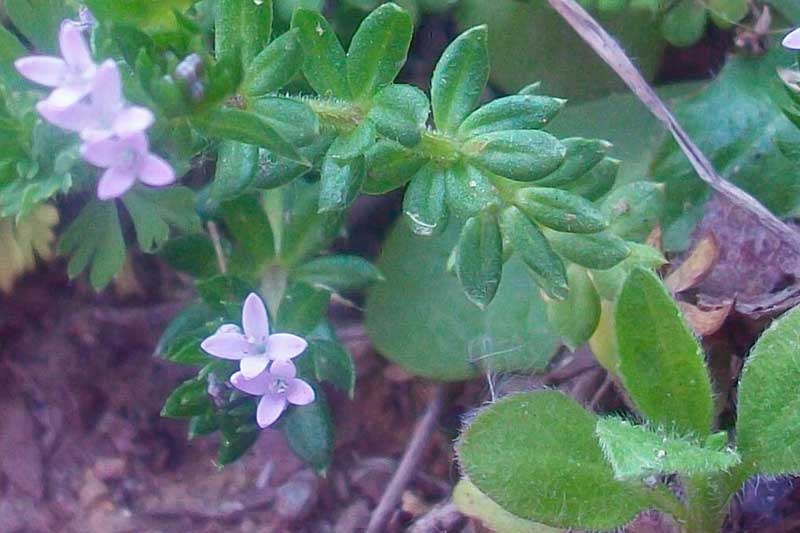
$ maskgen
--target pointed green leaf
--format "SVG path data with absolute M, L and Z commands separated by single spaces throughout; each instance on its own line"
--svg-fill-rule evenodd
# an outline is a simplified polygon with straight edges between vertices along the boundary
M 566 259 L 584 267 L 594 270 L 605 270 L 614 267 L 627 258 L 631 253 L 629 243 L 608 232 L 603 232 L 592 234 L 563 233 L 545 229 L 544 233 L 554 250 L 560 255 Z
M 210 187 L 208 194 L 209 200 L 216 204 L 220 202 L 234 198 L 245 191 L 252 182 L 257 168 L 259 156 L 259 150 L 257 146 L 233 141 L 222 141 L 218 148 L 214 180 Z
M 246 68 L 257 55 L 264 50 L 270 39 L 272 28 L 272 17 L 273 11 L 272 0 L 263 0 L 257 2 L 253 0 L 217 0 L 216 5 L 215 36 L 214 43 L 218 61 L 229 61 L 238 56 L 238 60 Z
M 555 527 L 590 529 L 612 529 L 628 523 L 640 512 L 655 505 L 653 499 L 641 485 L 615 480 L 595 435 L 596 417 L 561 392 L 545 391 L 508 396 L 480 412 L 464 431 L 457 446 L 458 457 L 466 478 L 487 496 L 514 515 Z
M 258 195 L 244 195 L 221 206 L 221 214 L 229 234 L 237 243 L 231 259 L 231 271 L 241 275 L 258 275 L 264 267 L 275 255 L 275 247 L 273 231 L 265 210 Z
M 663 185 L 652 182 L 638 181 L 621 187 L 615 190 L 606 197 L 602 204 L 602 209 L 610 221 L 609 231 L 623 238 L 636 241 L 643 241 L 657 224 L 663 213 L 665 198 Z
M 652 424 L 683 435 L 694 434 L 702 439 L 709 434 L 713 420 L 713 405 L 712 392 L 702 350 L 683 318 L 679 308 L 657 276 L 644 268 L 638 267 L 632 271 L 624 285 L 616 307 L 615 320 L 620 359 L 619 371 L 632 402 Z
M 581 196 L 591 201 L 596 201 L 612 190 L 617 179 L 621 162 L 617 159 L 606 157 L 591 169 L 580 177 L 564 185 L 564 189 Z
M 199 218 L 194 209 L 194 193 L 186 187 L 171 187 L 164 189 L 135 188 L 123 197 L 123 202 L 134 224 L 138 243 L 141 250 L 148 253 L 154 252 L 169 239 L 171 226 L 185 233 L 199 232 L 201 228 Z
M 321 173 L 319 204 L 319 213 L 342 211 L 347 208 L 357 197 L 365 177 L 365 158 L 361 156 L 348 161 L 337 159 L 328 155 L 323 161 Z
M 341 162 L 357 158 L 365 154 L 374 144 L 376 140 L 377 134 L 375 126 L 371 121 L 365 120 L 360 125 L 350 132 L 338 136 L 328 151 L 328 156 Z
M 558 299 L 562 299 L 567 295 L 568 289 L 566 270 L 562 261 L 553 250 L 545 237 L 536 225 L 531 222 L 517 207 L 509 207 L 502 212 L 500 220 L 504 246 L 508 245 L 525 263 L 530 269 L 533 276 L 542 289 L 551 296 Z
M 514 198 L 514 204 L 530 218 L 545 226 L 558 231 L 570 233 L 597 233 L 604 230 L 608 227 L 608 221 L 604 214 L 590 202 L 581 197 L 559 189 L 530 187 L 518 190 Z
M 433 113 L 437 129 L 446 133 L 455 133 L 463 121 L 477 106 L 489 77 L 489 66 L 487 42 L 488 32 L 486 26 L 478 26 L 463 33 L 449 45 L 438 62 L 433 75 L 431 90 Z
M 612 147 L 612 145 L 606 141 L 598 139 L 569 138 L 560 140 L 565 147 L 566 151 L 563 163 L 554 172 L 537 182 L 537 186 L 548 187 L 561 187 L 571 183 L 584 175 L 602 161 Z
M 557 170 L 564 160 L 566 149 L 562 143 L 550 134 L 539 130 L 509 130 L 489 133 L 474 137 L 464 144 L 463 151 L 467 159 L 473 164 L 498 175 L 514 180 L 527 182 L 539 180 Z
M 562 528 L 554 528 L 524 519 L 510 513 L 477 489 L 469 480 L 461 479 L 453 489 L 453 501 L 461 512 L 470 517 L 480 520 L 483 525 L 491 530 L 506 533 L 563 533 Z
M 366 178 L 362 191 L 368 194 L 383 194 L 401 187 L 407 183 L 421 168 L 427 162 L 420 155 L 396 142 L 387 140 L 381 140 L 374 144 L 366 154 Z
M 379 270 L 370 262 L 360 257 L 345 255 L 329 255 L 312 260 L 296 268 L 292 274 L 292 278 L 318 288 L 338 293 L 362 290 L 373 284 L 385 280 Z
M 465 139 L 488 133 L 511 130 L 534 130 L 543 128 L 562 108 L 566 102 L 562 99 L 536 95 L 519 94 L 496 99 L 482 106 L 467 117 L 458 129 L 458 137 Z
M 186 381 L 177 388 L 172 393 L 167 399 L 161 413 L 162 416 L 172 418 L 188 418 L 203 414 L 211 404 L 207 392 L 207 384 L 205 379 L 192 378 Z
M 242 93 L 248 97 L 258 97 L 280 90 L 287 84 L 299 73 L 303 63 L 303 51 L 299 41 L 299 33 L 297 29 L 292 29 L 277 38 L 255 57 L 250 65 L 245 71 L 245 75 L 241 87 Z
M 373 100 L 373 106 L 370 111 L 368 117 L 376 126 L 379 133 L 408 147 L 412 147 L 418 144 L 425 129 L 429 114 L 429 103 L 426 95 L 415 87 L 408 85 L 390 85 L 376 94 Z
M 489 175 L 477 168 L 470 165 L 459 163 L 446 170 L 446 180 L 447 204 L 451 212 L 462 218 L 471 217 L 488 208 L 501 205 L 502 202 L 491 180 Z
M 499 226 L 495 215 L 490 213 L 482 213 L 467 220 L 463 228 L 456 249 L 456 264 L 455 272 L 465 291 L 467 298 L 483 310 L 492 301 L 499 286 L 503 267 L 503 260 L 502 239 Z
M 347 78 L 347 60 L 344 50 L 333 29 L 324 17 L 319 13 L 309 9 L 301 8 L 296 10 L 292 19 L 292 28 L 296 28 L 299 32 L 299 40 L 304 53 L 303 72 L 309 83 L 320 96 L 333 97 L 350 100 L 351 96 Z
M 737 446 L 745 462 L 753 473 L 773 475 L 794 474 L 800 471 L 800 396 L 796 387 L 800 380 L 800 306 L 776 320 L 757 342 L 746 361 L 740 382 L 738 395 Z
M 569 349 L 573 351 L 587 342 L 595 331 L 599 323 L 601 311 L 600 297 L 585 269 L 573 264 L 567 268 L 567 278 L 569 286 L 569 292 L 564 300 L 546 300 L 549 321 Z
M 356 378 L 355 367 L 351 356 L 341 344 L 332 340 L 316 339 L 310 339 L 306 354 L 313 360 L 314 374 L 317 380 L 328 382 L 338 389 L 353 397 Z
M 282 137 L 295 146 L 304 146 L 317 139 L 320 133 L 320 124 L 318 116 L 307 103 L 290 98 L 273 96 L 258 99 L 252 102 L 251 108 L 256 112 L 279 133 Z
M 616 301 L 631 271 L 637 267 L 642 267 L 650 270 L 654 270 L 666 264 L 667 261 L 661 252 L 648 245 L 631 242 L 626 242 L 629 253 L 621 262 L 608 268 L 594 269 L 591 274 L 598 291 L 603 299 L 610 301 Z M 574 254 L 586 254 L 592 250 L 592 243 L 590 240 L 587 244 L 588 249 L 584 251 L 576 248 Z M 551 240 L 555 248 L 564 237 L 559 236 Z M 576 255 L 572 258 L 565 254 L 563 255 L 578 263 Z M 591 239 L 596 236 L 584 236 Z M 581 244 L 580 240 L 577 245 Z
M 334 431 L 329 408 L 323 392 L 319 388 L 315 388 L 316 398 L 314 402 L 305 406 L 292 406 L 283 416 L 282 429 L 291 448 L 302 460 L 310 464 L 318 474 L 324 475 L 328 468 L 332 457 L 334 444 Z
M 351 92 L 355 100 L 367 101 L 377 92 L 393 82 L 405 62 L 413 32 L 413 21 L 407 12 L 394 3 L 385 3 L 368 15 L 362 22 L 352 39 L 347 56 L 347 75 Z
M 448 213 L 446 203 L 446 169 L 441 169 L 433 163 L 428 163 L 413 177 L 405 193 L 403 207 L 403 211 L 410 220 L 412 229 L 417 235 L 430 235 L 443 230 L 448 218 Z

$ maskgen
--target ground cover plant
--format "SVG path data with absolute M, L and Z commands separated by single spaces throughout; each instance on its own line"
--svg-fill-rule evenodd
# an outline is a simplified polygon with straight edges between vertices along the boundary
M 410 512 L 418 528 L 463 527 L 468 519 L 499 531 L 547 531 L 557 528 L 706 531 L 735 528 L 755 484 L 787 480 L 797 473 L 796 352 L 800 239 L 791 220 L 800 212 L 800 29 L 800 13 L 792 2 L 579 2 L 560 0 L 337 2 L 270 0 L 132 1 L 4 0 L 0 16 L 0 286 L 10 307 L 32 270 L 53 269 L 100 295 L 143 294 L 140 281 L 165 271 L 164 294 L 181 287 L 183 296 L 151 347 L 159 363 L 182 374 L 158 400 L 170 425 L 213 447 L 216 468 L 243 462 L 274 434 L 320 480 L 337 475 L 342 459 L 342 412 L 360 412 L 364 394 L 399 379 L 432 383 L 419 423 L 398 432 L 408 441 L 402 460 L 374 506 L 343 530 L 400 528 L 397 508 L 429 441 L 446 418 L 443 464 L 452 456 L 458 472 L 439 506 Z M 353 316 L 359 333 L 397 370 L 362 380 L 362 364 L 341 322 Z M 697 82 L 663 73 L 714 39 L 725 41 Z M 322 527 L 298 511 L 290 530 Z M 650 86 L 665 77 L 677 84 Z

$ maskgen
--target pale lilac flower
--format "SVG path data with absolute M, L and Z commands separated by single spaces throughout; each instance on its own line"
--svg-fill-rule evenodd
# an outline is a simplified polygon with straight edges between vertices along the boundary
M 65 109 L 75 104 L 92 91 L 97 65 L 93 62 L 88 45 L 84 39 L 80 25 L 66 19 L 61 25 L 58 39 L 62 57 L 48 56 L 32 56 L 19 59 L 15 62 L 16 69 L 24 76 L 32 81 L 45 86 L 55 88 L 47 99 L 49 105 L 55 108 Z
M 230 324 L 223 325 L 212 335 L 204 340 L 201 345 L 202 349 L 215 357 L 240 361 L 240 370 L 244 378 L 250 379 L 260 375 L 267 369 L 270 361 L 275 361 L 272 365 L 290 363 L 292 359 L 304 352 L 308 345 L 303 338 L 287 333 L 270 334 L 267 311 L 261 299 L 254 292 L 246 298 L 243 308 L 242 319 L 243 332 L 238 326 Z
M 84 160 L 96 166 L 107 169 L 99 180 L 97 194 L 99 199 L 104 200 L 119 197 L 134 185 L 137 180 L 152 186 L 163 186 L 173 183 L 176 179 L 174 171 L 166 161 L 150 152 L 148 137 L 143 133 L 135 133 L 129 135 L 88 142 L 82 145 L 80 151 Z
M 232 385 L 243 392 L 261 397 L 258 404 L 256 415 L 258 425 L 262 428 L 268 427 L 277 420 L 289 404 L 298 405 L 306 405 L 312 403 L 315 398 L 314 389 L 306 382 L 296 377 L 296 369 L 293 363 L 288 361 L 274 361 L 266 372 L 263 372 L 252 378 L 248 378 L 241 372 L 235 373 L 231 378 Z
M 91 92 L 88 102 L 78 102 L 65 109 L 56 106 L 48 100 L 37 103 L 37 110 L 49 122 L 63 129 L 80 133 L 82 139 L 89 141 L 98 141 L 115 135 L 121 137 L 145 131 L 154 123 L 154 115 L 149 109 L 138 106 L 127 106 L 123 96 L 121 76 L 117 64 L 112 60 L 107 60 L 99 66 L 95 76 L 95 84 Z
M 782 45 L 787 48 L 795 50 L 800 50 L 800 27 L 791 32 L 783 38 Z

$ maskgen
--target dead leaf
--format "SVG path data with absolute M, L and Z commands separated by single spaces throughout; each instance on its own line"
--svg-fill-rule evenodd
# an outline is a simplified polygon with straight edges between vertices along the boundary
M 673 271 L 666 277 L 665 284 L 674 293 L 679 293 L 695 287 L 705 279 L 711 273 L 719 259 L 720 255 L 719 247 L 713 234 L 707 234 L 696 243 L 689 256 Z
M 678 304 L 685 318 L 696 335 L 702 337 L 708 336 L 717 332 L 722 326 L 733 308 L 733 300 L 724 306 L 706 310 L 686 302 L 679 301 Z

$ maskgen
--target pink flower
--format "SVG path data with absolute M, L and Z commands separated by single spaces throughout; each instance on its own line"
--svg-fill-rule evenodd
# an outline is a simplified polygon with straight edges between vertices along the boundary
M 104 200 L 119 197 L 132 187 L 137 180 L 152 186 L 163 186 L 173 183 L 176 179 L 174 171 L 166 161 L 150 152 L 148 137 L 143 133 L 133 133 L 133 134 L 87 142 L 81 146 L 80 152 L 84 160 L 96 166 L 107 169 L 99 180 L 97 194 L 99 199 Z
M 243 308 L 242 319 L 243 332 L 237 325 L 228 324 L 221 327 L 212 335 L 204 340 L 201 345 L 202 349 L 215 357 L 240 361 L 240 368 L 242 376 L 247 379 L 254 379 L 266 370 L 270 362 L 274 360 L 273 371 L 276 364 L 290 363 L 292 359 L 304 352 L 308 345 L 306 341 L 300 337 L 286 333 L 270 334 L 267 312 L 262 300 L 254 292 L 246 298 Z
M 61 25 L 58 39 L 62 57 L 46 56 L 32 56 L 19 59 L 15 62 L 16 69 L 24 76 L 32 81 L 45 86 L 55 88 L 47 99 L 48 105 L 56 109 L 65 109 L 75 104 L 87 95 L 93 88 L 97 66 L 93 61 L 88 45 L 84 39 L 80 25 L 66 19 Z
M 274 361 L 267 371 L 263 372 L 252 378 L 246 377 L 243 372 L 237 372 L 231 378 L 232 385 L 243 392 L 261 397 L 258 404 L 256 416 L 257 422 L 261 428 L 265 428 L 273 424 L 280 416 L 289 404 L 298 405 L 306 405 L 312 403 L 315 398 L 315 393 L 312 387 L 304 381 L 296 377 L 296 368 L 290 360 Z
M 791 32 L 783 38 L 782 45 L 787 48 L 795 50 L 800 50 L 800 27 Z
M 145 131 L 154 121 L 153 113 L 147 108 L 127 105 L 123 97 L 121 77 L 117 64 L 112 60 L 107 60 L 101 64 L 95 75 L 95 84 L 91 91 L 88 103 L 83 101 L 74 104 L 66 109 L 56 106 L 48 99 L 37 104 L 37 110 L 49 122 L 65 130 L 79 132 L 83 139 L 89 141 L 101 140 L 115 135 L 120 137 Z

